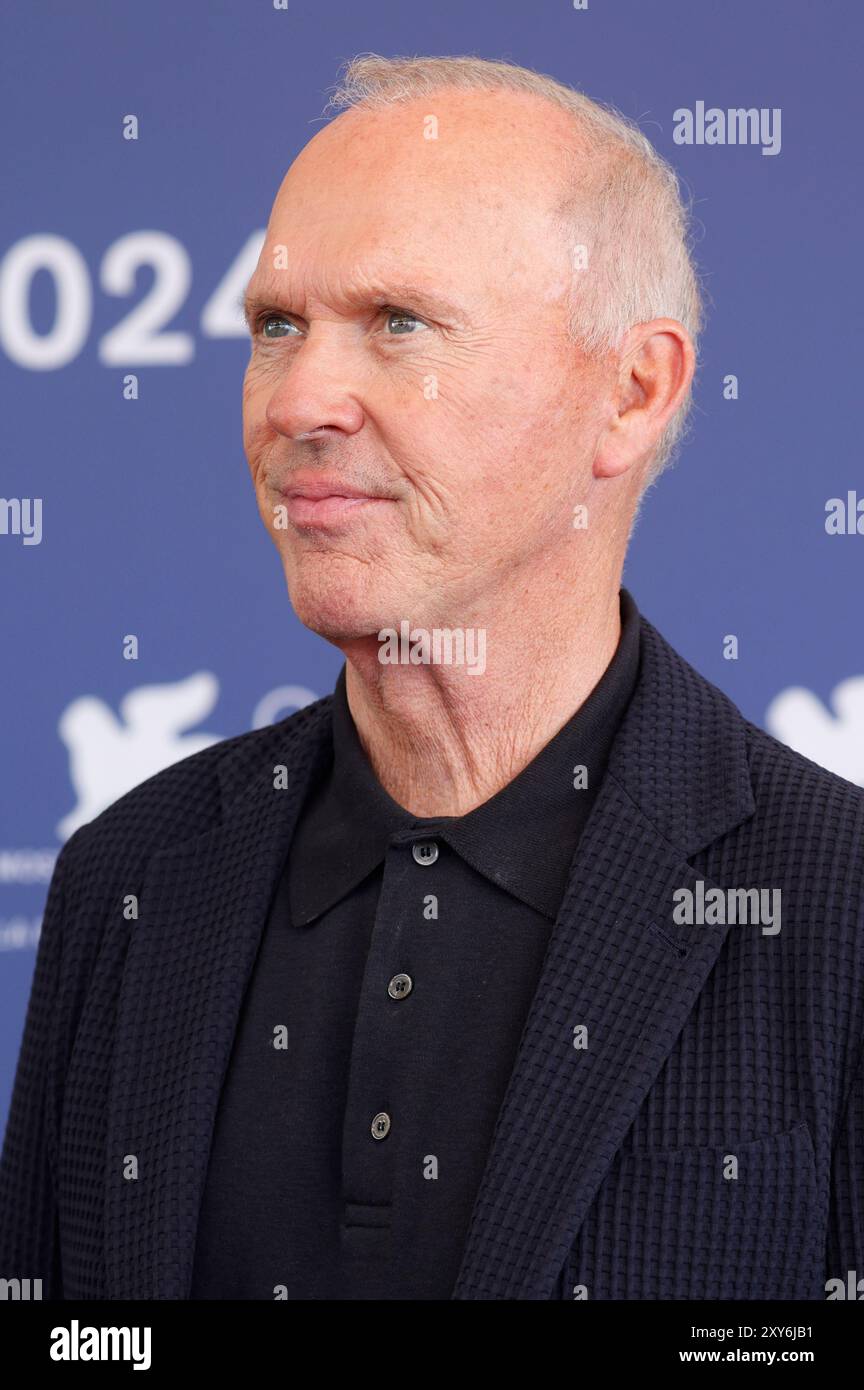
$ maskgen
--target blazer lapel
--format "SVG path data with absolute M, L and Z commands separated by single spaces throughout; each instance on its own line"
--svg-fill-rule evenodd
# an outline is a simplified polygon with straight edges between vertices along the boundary
M 125 968 L 116 1031 L 117 1039 L 109 1109 L 105 1212 L 107 1297 L 115 1299 L 182 1299 L 189 1295 L 198 1218 L 217 1107 L 245 989 L 306 789 L 324 752 L 329 728 L 329 697 L 267 731 L 250 747 L 228 750 L 219 768 L 224 812 L 221 822 L 200 837 L 157 853 L 148 864 Z M 274 788 L 274 768 L 285 764 L 288 786 Z
M 744 723 L 724 695 L 699 677 L 643 618 L 640 679 L 611 753 L 607 774 L 573 859 L 568 883 L 527 1020 L 478 1194 L 453 1298 L 460 1299 L 549 1299 L 593 1197 L 695 1002 L 726 936 L 727 926 L 677 926 L 672 919 L 674 889 L 718 886 L 691 868 L 687 858 L 755 811 L 744 746 Z M 586 1027 L 585 1047 L 574 1048 L 574 1028 Z
M 686 859 L 754 812 L 740 718 L 722 694 L 697 676 L 643 619 L 641 676 L 610 757 L 608 772 L 573 860 L 567 887 L 521 1042 L 475 1206 L 454 1299 L 549 1299 L 569 1248 L 624 1135 L 692 1008 L 725 937 L 726 927 L 676 928 L 671 921 L 673 890 L 693 886 L 699 877 Z M 113 1299 L 182 1299 L 189 1296 L 197 1226 L 218 1103 L 249 976 L 307 787 L 327 752 L 331 702 L 327 698 L 263 733 L 260 742 L 226 751 L 221 763 L 223 820 L 201 836 L 155 854 L 147 867 L 121 989 L 109 1110 L 105 1207 L 106 1297 Z M 275 765 L 288 768 L 288 787 L 273 789 Z M 587 1049 L 574 1049 L 574 1027 L 587 1027 Z

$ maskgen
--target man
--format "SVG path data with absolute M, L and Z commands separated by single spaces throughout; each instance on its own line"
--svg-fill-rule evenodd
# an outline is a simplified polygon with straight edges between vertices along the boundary
M 523 1299 L 816 1299 L 864 1263 L 864 1036 L 861 842 L 864 794 L 766 737 L 668 646 L 620 586 L 626 544 L 640 499 L 680 436 L 693 377 L 700 302 L 675 178 L 633 127 L 564 86 L 518 68 L 474 60 L 366 58 L 353 62 L 333 105 L 346 108 L 303 149 L 280 188 L 245 304 L 253 342 L 244 387 L 245 444 L 260 512 L 279 550 L 294 611 L 347 657 L 334 693 L 276 725 L 211 747 L 152 778 L 74 834 L 61 853 L 50 891 L 0 1175 L 0 1268 L 42 1280 L 52 1298 Z

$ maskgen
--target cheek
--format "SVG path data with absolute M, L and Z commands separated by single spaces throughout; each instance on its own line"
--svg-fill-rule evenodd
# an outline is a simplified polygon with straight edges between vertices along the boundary
M 266 415 L 268 404 L 279 383 L 279 376 L 272 370 L 267 370 L 267 364 L 253 357 L 247 367 L 244 375 L 242 387 L 242 404 L 244 427 L 255 429 L 266 424 Z
M 250 382 L 248 375 L 243 384 L 242 403 L 242 432 L 244 452 L 253 478 L 257 478 L 261 460 L 265 451 L 273 441 L 275 434 L 266 417 L 268 395 L 260 384 Z
M 562 477 L 561 459 L 553 460 L 551 454 L 562 449 L 565 427 L 561 406 L 534 374 L 531 364 L 503 365 L 498 360 L 494 369 L 461 373 L 444 367 L 433 377 L 436 390 L 420 391 L 415 383 L 392 394 L 376 415 L 384 447 L 410 486 L 409 524 L 427 536 L 431 529 L 452 540 L 457 533 L 468 548 L 490 545 L 490 530 L 500 540 L 535 522 L 535 516 L 564 505 L 559 499 L 566 496 L 566 479 Z
M 257 413 L 262 414 L 265 407 L 264 385 L 260 371 L 254 370 L 250 364 L 244 375 L 242 389 L 242 402 L 244 417 L 248 414 L 251 416 Z
M 526 370 L 501 375 L 494 398 L 489 401 L 484 430 L 472 457 L 472 492 L 478 533 L 491 529 L 490 548 L 504 551 L 535 550 L 538 545 L 547 546 L 570 531 L 574 486 L 581 496 L 580 478 L 590 481 L 592 445 L 584 408 L 574 400 L 571 389 L 538 389 L 539 381 Z

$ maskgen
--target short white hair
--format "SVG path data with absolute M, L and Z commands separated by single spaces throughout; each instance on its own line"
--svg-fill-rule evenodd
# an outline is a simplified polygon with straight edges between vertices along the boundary
M 691 250 L 692 238 L 689 204 L 684 201 L 677 175 L 635 124 L 613 109 L 550 77 L 511 63 L 470 57 L 385 57 L 367 52 L 345 64 L 324 113 L 358 107 L 379 108 L 424 97 L 446 89 L 504 89 L 532 94 L 556 104 L 574 117 L 579 137 L 566 178 L 567 193 L 555 210 L 574 249 L 587 248 L 588 272 L 575 268 L 569 326 L 572 339 L 589 355 L 614 352 L 631 326 L 665 316 L 682 323 L 696 347 L 703 320 L 699 281 Z M 692 402 L 691 392 L 668 424 L 653 454 L 645 484 L 652 483 L 671 459 L 683 433 Z

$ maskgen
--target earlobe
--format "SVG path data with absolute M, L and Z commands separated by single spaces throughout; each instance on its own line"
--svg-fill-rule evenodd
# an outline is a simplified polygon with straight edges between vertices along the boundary
M 633 461 L 632 447 L 626 438 L 627 427 L 622 416 L 618 416 L 609 426 L 599 442 L 595 453 L 593 465 L 593 474 L 596 479 L 605 478 L 609 479 L 619 477 L 628 471 Z

